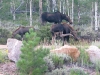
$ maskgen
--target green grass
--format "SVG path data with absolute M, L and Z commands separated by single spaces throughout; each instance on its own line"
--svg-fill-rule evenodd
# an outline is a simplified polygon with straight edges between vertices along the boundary
M 6 50 L 0 50 L 0 63 L 3 63 L 8 61 L 8 59 L 7 55 L 8 51 Z

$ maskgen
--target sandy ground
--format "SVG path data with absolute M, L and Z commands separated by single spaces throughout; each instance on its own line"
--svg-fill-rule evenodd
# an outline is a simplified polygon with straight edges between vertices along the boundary
M 7 45 L 0 45 L 0 49 L 7 49 Z

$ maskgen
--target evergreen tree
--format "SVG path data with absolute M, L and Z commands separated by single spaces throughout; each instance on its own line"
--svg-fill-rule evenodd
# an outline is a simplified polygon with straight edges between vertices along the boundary
M 44 65 L 46 64 L 45 61 L 43 59 L 49 52 L 50 51 L 46 49 L 42 49 L 42 48 L 36 50 L 35 47 L 38 45 L 39 41 L 40 38 L 38 37 L 37 36 L 35 32 L 34 33 L 32 29 L 28 32 L 30 33 L 26 33 L 25 38 L 26 38 L 23 42 L 23 47 L 22 45 L 21 52 L 22 52 L 20 56 L 20 60 L 17 62 L 17 66 L 19 70 L 20 74 L 21 75 L 43 75 L 47 68 L 48 67 Z

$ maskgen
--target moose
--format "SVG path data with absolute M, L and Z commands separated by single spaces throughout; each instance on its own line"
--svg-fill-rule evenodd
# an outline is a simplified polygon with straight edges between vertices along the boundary
M 26 35 L 24 34 L 28 32 L 29 34 L 29 29 L 32 28 L 34 31 L 34 28 L 33 27 L 24 27 L 22 26 L 20 27 L 13 32 L 12 34 L 12 38 L 14 38 L 17 34 L 21 36 L 22 40 L 23 38 L 23 36 Z
M 54 24 L 52 25 L 50 30 L 52 35 L 52 44 L 57 36 L 58 37 L 62 38 L 63 42 L 62 46 L 63 44 L 64 46 L 65 41 L 67 40 L 68 43 L 69 41 L 69 37 L 72 36 L 73 36 L 76 41 L 80 40 L 79 39 L 77 36 L 76 32 L 73 28 L 73 27 L 66 23 L 61 23 L 63 24 Z
M 41 16 L 42 22 L 42 24 L 43 26 L 45 22 L 56 23 L 54 24 L 61 23 L 63 19 L 64 20 L 65 20 L 71 24 L 72 24 L 72 22 L 70 18 L 70 17 L 65 14 L 61 13 L 58 11 L 56 12 L 51 13 L 49 12 L 43 12 Z

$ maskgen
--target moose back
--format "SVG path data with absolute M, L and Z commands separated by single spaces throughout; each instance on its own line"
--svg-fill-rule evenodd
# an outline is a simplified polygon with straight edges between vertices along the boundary
M 41 17 L 42 21 L 42 25 L 44 25 L 45 22 L 56 23 L 54 24 L 61 23 L 63 19 L 64 20 L 65 20 L 71 24 L 72 24 L 72 22 L 69 16 L 65 15 L 66 14 L 60 13 L 58 10 L 57 12 L 49 13 L 51 12 L 46 12 L 42 13 Z

